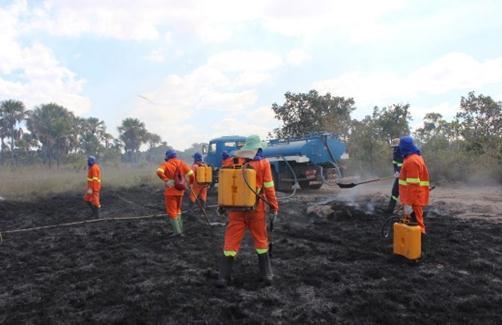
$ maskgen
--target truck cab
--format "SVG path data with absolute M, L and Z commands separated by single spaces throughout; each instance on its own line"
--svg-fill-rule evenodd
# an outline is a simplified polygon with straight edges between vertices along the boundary
M 335 134 L 325 132 L 307 135 L 303 137 L 269 140 L 268 145 L 263 151 L 264 155 L 271 163 L 276 189 L 287 191 L 291 190 L 295 185 L 305 189 L 319 189 L 326 180 L 340 177 L 342 172 L 339 166 L 340 161 L 347 159 L 346 146 Z M 231 156 L 245 144 L 246 136 L 222 136 L 211 140 L 208 144 L 203 146 L 202 151 L 205 156 L 205 162 L 214 168 L 213 180 L 217 182 L 218 171 L 221 166 L 223 150 Z
M 214 168 L 218 170 L 221 166 L 222 155 L 225 150 L 229 155 L 231 155 L 245 144 L 246 138 L 247 137 L 241 136 L 234 135 L 236 136 L 224 136 L 210 140 L 209 144 L 203 146 L 202 152 L 205 156 L 205 162 Z

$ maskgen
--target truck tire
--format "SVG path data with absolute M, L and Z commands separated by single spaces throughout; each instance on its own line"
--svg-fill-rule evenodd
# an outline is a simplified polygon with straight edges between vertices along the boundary
M 313 184 L 309 185 L 309 189 L 316 190 L 320 189 L 321 188 L 323 184 L 321 183 L 319 184 Z
M 299 181 L 299 186 L 300 184 L 301 189 L 306 190 L 304 189 L 309 189 L 310 187 L 309 185 L 310 181 L 306 180 L 308 181 Z

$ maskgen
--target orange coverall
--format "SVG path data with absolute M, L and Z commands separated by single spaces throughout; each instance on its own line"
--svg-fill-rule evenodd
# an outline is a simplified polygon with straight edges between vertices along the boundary
M 256 210 L 243 212 L 239 211 L 231 211 L 228 215 L 229 220 L 225 232 L 224 256 L 235 256 L 239 250 L 241 241 L 244 236 L 246 228 L 249 230 L 253 239 L 257 254 L 263 254 L 268 252 L 268 237 L 266 225 L 266 219 L 265 202 L 259 198 Z M 274 184 L 272 176 L 270 162 L 266 159 L 254 160 L 248 164 L 256 171 L 256 191 L 262 195 L 264 195 L 266 199 L 271 205 L 270 209 L 273 211 L 278 211 L 278 203 L 275 192 Z
M 164 182 L 168 181 L 172 181 L 169 185 L 165 187 L 164 193 L 166 214 L 172 219 L 176 219 L 181 213 L 181 208 L 184 191 L 177 190 L 174 186 L 174 179 L 176 171 L 179 168 L 181 174 L 186 177 L 190 176 L 190 180 L 187 183 L 193 183 L 193 172 L 187 164 L 181 160 L 176 158 L 173 158 L 161 164 L 157 170 L 157 174 Z
M 429 173 L 426 165 L 423 159 L 423 157 L 417 154 L 412 154 L 404 158 L 400 173 L 399 184 L 400 201 L 402 205 L 408 205 L 412 206 L 417 222 L 420 227 L 423 234 L 425 234 L 426 230 L 423 218 L 423 208 L 429 203 Z
M 87 183 L 87 189 L 92 189 L 92 194 L 84 194 L 84 200 L 91 203 L 94 206 L 100 208 L 100 196 L 101 184 L 100 169 L 99 164 L 95 163 L 88 168 Z
M 193 184 L 191 193 L 190 194 L 190 198 L 191 202 L 195 203 L 198 197 L 201 201 L 206 202 L 207 200 L 207 191 L 208 193 L 207 185 L 202 185 L 196 182 L 197 176 L 197 167 L 202 166 L 206 166 L 206 164 L 202 163 L 194 163 L 192 166 L 192 170 L 194 173 L 194 178 L 195 180 Z
M 233 158 L 231 157 L 228 158 L 221 161 L 221 167 L 228 167 L 233 165 Z

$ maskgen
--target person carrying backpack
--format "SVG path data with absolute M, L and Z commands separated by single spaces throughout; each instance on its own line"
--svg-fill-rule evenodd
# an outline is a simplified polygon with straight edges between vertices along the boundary
M 168 215 L 171 224 L 173 228 L 174 236 L 183 236 L 183 225 L 181 211 L 183 197 L 185 189 L 194 182 L 193 171 L 186 163 L 176 157 L 176 150 L 170 149 L 165 152 L 165 162 L 160 165 L 156 172 L 159 178 L 164 181 L 164 194 L 166 214 Z
M 272 214 L 276 216 L 279 209 L 275 191 L 270 162 L 262 155 L 262 148 L 266 148 L 266 143 L 262 142 L 259 136 L 255 135 L 251 135 L 246 140 L 245 144 L 235 155 L 237 160 L 243 162 L 256 171 L 256 187 L 254 190 L 259 195 L 258 201 L 254 209 L 250 211 L 232 211 L 228 212 L 228 221 L 225 233 L 223 255 L 221 259 L 220 272 L 217 284 L 218 287 L 226 287 L 231 280 L 231 271 L 234 260 L 239 250 L 241 241 L 243 239 L 246 229 L 250 231 L 258 258 L 261 278 L 268 285 L 272 284 L 273 275 L 270 261 L 268 236 L 266 222 L 266 205 L 269 205 L 269 209 Z
M 189 197 L 193 207 L 195 205 L 197 200 L 201 200 L 201 204 L 204 209 L 206 208 L 207 195 L 208 191 L 208 185 L 204 184 L 199 184 L 197 181 L 197 168 L 201 166 L 207 166 L 203 161 L 202 155 L 198 152 L 196 152 L 193 157 L 194 158 L 194 162 L 192 166 L 192 170 L 194 174 L 195 181 L 193 185 L 192 190 Z

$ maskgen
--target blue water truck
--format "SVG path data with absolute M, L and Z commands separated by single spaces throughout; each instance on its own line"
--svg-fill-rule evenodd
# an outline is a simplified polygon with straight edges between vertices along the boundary
M 333 133 L 318 133 L 299 138 L 273 139 L 267 142 L 268 147 L 263 150 L 264 155 L 271 162 L 274 181 L 277 190 L 288 191 L 297 186 L 303 189 L 320 189 L 323 183 L 329 180 L 333 180 L 337 177 L 341 177 L 343 172 L 342 161 L 348 158 L 345 144 Z M 223 150 L 232 155 L 245 144 L 246 136 L 224 136 L 210 140 L 209 144 L 202 146 L 206 162 L 213 167 L 213 179 L 217 182 L 218 171 L 221 166 L 221 158 Z

